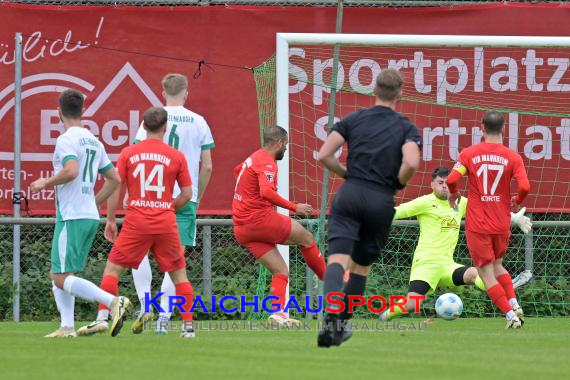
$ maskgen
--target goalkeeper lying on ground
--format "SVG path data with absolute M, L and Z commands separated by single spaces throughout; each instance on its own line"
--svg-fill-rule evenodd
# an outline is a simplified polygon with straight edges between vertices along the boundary
M 433 171 L 431 185 L 433 192 L 402 204 L 396 207 L 395 220 L 416 217 L 420 226 L 420 235 L 418 244 L 414 253 L 409 284 L 408 302 L 404 308 L 409 312 L 413 312 L 415 308 L 415 300 L 410 300 L 409 295 L 426 295 L 430 290 L 434 292 L 437 288 L 467 285 L 474 285 L 485 291 L 483 283 L 475 267 L 468 267 L 454 262 L 453 257 L 458 240 L 461 220 L 465 218 L 467 206 L 467 198 L 461 199 L 457 210 L 451 208 L 448 202 L 448 189 L 446 183 L 446 179 L 450 171 L 442 166 Z M 516 214 L 511 213 L 511 223 L 518 226 L 524 233 L 528 233 L 532 227 L 530 219 L 524 215 L 524 208 Z M 532 277 L 531 271 L 525 271 L 515 278 L 513 282 L 515 289 L 527 283 Z M 380 319 L 386 321 L 402 313 L 399 307 L 393 312 L 386 311 L 380 315 Z

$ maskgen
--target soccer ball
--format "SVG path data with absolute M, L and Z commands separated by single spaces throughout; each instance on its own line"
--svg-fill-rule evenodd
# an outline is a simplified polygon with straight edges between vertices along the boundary
M 446 320 L 453 320 L 457 318 L 462 314 L 463 310 L 463 304 L 460 298 L 455 294 L 451 293 L 447 293 L 440 296 L 437 300 L 435 304 L 435 309 L 438 316 L 439 317 Z

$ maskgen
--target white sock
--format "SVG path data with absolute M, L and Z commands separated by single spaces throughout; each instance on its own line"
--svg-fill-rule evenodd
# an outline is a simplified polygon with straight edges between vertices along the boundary
M 140 301 L 141 312 L 144 312 L 144 307 L 145 293 L 148 293 L 148 297 L 151 298 L 150 296 L 152 279 L 152 273 L 149 260 L 147 254 L 139 265 L 138 269 L 133 269 L 132 272 L 134 282 L 138 298 Z
M 168 318 L 165 314 L 167 313 L 161 313 L 157 321 L 157 326 L 156 330 L 159 331 L 168 331 L 169 316 Z
M 97 316 L 97 320 L 100 321 L 107 321 L 109 317 L 109 309 L 102 309 L 104 310 L 99 310 Z
M 60 313 L 61 319 L 61 327 L 74 327 L 74 307 L 75 297 L 69 293 L 62 289 L 56 286 L 54 282 L 53 284 L 53 288 L 52 288 L 57 307 Z
M 506 318 L 509 320 L 516 316 L 517 315 L 513 312 L 515 311 L 510 310 L 510 311 L 506 313 Z
M 508 301 L 510 305 L 510 306 L 514 308 L 516 304 L 517 307 L 518 305 L 518 303 L 516 298 L 512 298 L 508 300 Z
M 162 320 L 169 321 L 172 313 L 169 310 L 169 300 L 170 300 L 169 296 L 175 296 L 176 290 L 175 286 L 171 279 L 169 274 L 166 273 L 161 286 L 161 290 L 164 294 L 162 295 L 160 303 L 161 307 L 166 312 L 160 313 L 160 317 Z
M 115 296 L 101 289 L 91 282 L 87 280 L 74 276 L 68 276 L 64 282 L 64 290 L 73 295 L 88 301 L 93 302 L 95 301 L 108 307 L 110 307 Z

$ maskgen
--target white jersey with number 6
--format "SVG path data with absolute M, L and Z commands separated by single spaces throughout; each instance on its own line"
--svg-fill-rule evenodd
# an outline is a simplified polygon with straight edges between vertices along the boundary
M 113 167 L 111 162 L 101 142 L 87 129 L 79 126 L 75 126 L 70 128 L 58 137 L 52 163 L 56 174 L 61 171 L 68 160 L 77 160 L 79 169 L 78 175 L 74 180 L 56 187 L 56 200 L 57 220 L 62 221 L 80 219 L 90 219 L 99 220 L 99 214 L 95 200 L 94 187 L 99 173 L 103 173 Z
M 214 141 L 209 127 L 204 118 L 200 115 L 189 110 L 182 106 L 165 106 L 168 116 L 167 128 L 163 141 L 167 144 L 183 153 L 188 163 L 188 167 L 192 182 L 192 197 L 191 201 L 196 202 L 198 194 L 198 188 L 199 170 L 201 151 L 211 149 L 215 147 Z M 135 138 L 135 142 L 145 140 L 148 135 L 141 124 Z M 174 189 L 173 197 L 176 197 L 181 191 L 177 183 Z

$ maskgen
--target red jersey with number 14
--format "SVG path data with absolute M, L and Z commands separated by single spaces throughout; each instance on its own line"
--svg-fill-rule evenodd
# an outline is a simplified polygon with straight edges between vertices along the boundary
M 251 223 L 261 219 L 271 212 L 275 210 L 275 205 L 268 200 L 262 197 L 260 191 L 261 187 L 269 187 L 276 191 L 277 187 L 277 177 L 278 169 L 274 158 L 263 149 L 260 149 L 255 152 L 241 164 L 235 167 L 234 174 L 236 181 L 235 191 L 232 205 L 233 219 L 235 224 L 240 225 Z
M 495 234 L 510 233 L 511 180 L 514 176 L 518 183 L 529 181 L 520 155 L 514 151 L 500 144 L 484 142 L 464 149 L 459 156 L 459 164 L 463 165 L 468 170 L 468 200 L 466 220 L 466 229 L 473 232 Z
M 177 231 L 175 215 L 173 205 L 173 189 L 176 181 L 180 187 L 192 186 L 186 159 L 183 154 L 159 140 L 153 139 L 147 139 L 124 149 L 121 153 L 117 164 L 117 168 L 123 183 L 126 183 L 128 190 L 128 208 L 123 225 L 144 234 L 159 234 L 167 232 Z

